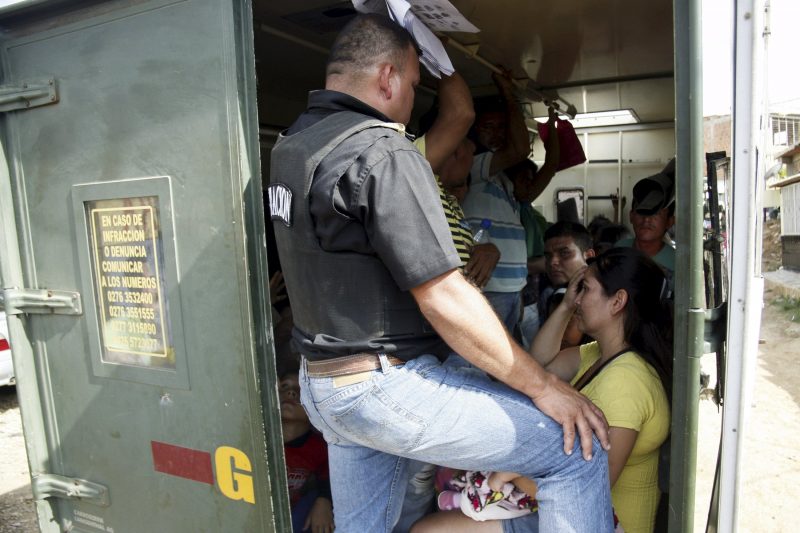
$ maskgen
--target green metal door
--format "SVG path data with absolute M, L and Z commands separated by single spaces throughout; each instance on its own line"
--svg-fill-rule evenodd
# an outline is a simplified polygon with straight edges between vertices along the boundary
M 268 308 L 262 273 L 266 271 L 255 111 L 250 2 L 229 0 L 130 1 L 37 4 L 0 15 L 3 88 L 0 99 L 4 155 L 1 172 L 3 301 L 8 313 L 37 507 L 43 531 L 127 532 L 269 531 L 286 529 L 286 489 L 274 382 L 262 379 L 272 370 Z

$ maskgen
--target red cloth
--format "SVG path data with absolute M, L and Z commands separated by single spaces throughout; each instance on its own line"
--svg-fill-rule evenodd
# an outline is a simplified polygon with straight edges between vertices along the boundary
M 586 161 L 586 157 L 579 139 L 572 125 L 569 121 L 561 119 L 556 119 L 556 126 L 559 143 L 559 150 L 560 156 L 557 168 L 558 171 L 578 165 Z M 549 134 L 549 127 L 547 123 L 537 123 L 537 127 L 541 140 L 546 145 Z
M 316 432 L 310 431 L 304 435 L 284 445 L 287 470 L 287 476 L 291 505 L 295 504 L 304 493 L 304 487 L 311 478 L 316 479 L 320 495 L 330 499 L 330 488 L 327 447 L 322 437 Z

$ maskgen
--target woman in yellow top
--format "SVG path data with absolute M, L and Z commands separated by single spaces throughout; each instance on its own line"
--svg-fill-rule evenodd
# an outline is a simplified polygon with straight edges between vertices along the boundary
M 666 300 L 669 285 L 663 271 L 647 256 L 632 248 L 614 248 L 599 256 L 571 280 L 564 300 L 539 331 L 531 348 L 533 356 L 550 371 L 574 385 L 603 410 L 610 427 L 611 448 L 608 455 L 613 507 L 626 533 L 652 532 L 660 495 L 658 487 L 658 464 L 659 448 L 669 435 L 672 356 L 672 316 Z M 577 317 L 579 328 L 597 341 L 559 351 L 563 331 L 574 312 Z
M 672 333 L 671 311 L 666 300 L 669 284 L 662 269 L 647 256 L 633 248 L 613 248 L 589 262 L 589 266 L 571 278 L 565 297 L 536 335 L 530 351 L 541 364 L 564 380 L 569 381 L 603 410 L 610 427 L 611 448 L 608 455 L 613 508 L 625 533 L 649 533 L 653 531 L 660 494 L 658 487 L 658 465 L 659 449 L 669 435 L 670 407 L 668 393 L 671 389 Z M 501 521 L 478 522 L 456 510 L 432 514 L 414 525 L 413 533 L 461 531 L 493 533 L 507 530 Z M 559 350 L 563 333 L 573 314 L 577 316 L 579 329 L 596 340 L 590 344 Z M 516 484 L 516 473 L 493 473 L 488 482 L 495 491 L 511 480 Z

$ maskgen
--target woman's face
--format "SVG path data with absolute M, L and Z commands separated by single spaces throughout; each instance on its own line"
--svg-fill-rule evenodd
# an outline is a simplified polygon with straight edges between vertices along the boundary
M 612 308 L 612 298 L 607 296 L 597 278 L 595 268 L 589 268 L 584 275 L 583 286 L 576 299 L 576 314 L 579 329 L 584 333 L 594 337 L 596 333 L 609 323 L 613 317 Z

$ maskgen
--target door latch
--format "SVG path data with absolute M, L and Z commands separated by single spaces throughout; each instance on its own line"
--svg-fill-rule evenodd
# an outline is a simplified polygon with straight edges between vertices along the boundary
M 101 484 L 81 479 L 73 478 L 52 474 L 41 474 L 33 476 L 31 487 L 33 495 L 36 500 L 42 500 L 53 497 L 83 501 L 107 508 L 110 504 L 109 492 L 107 487 Z
M 27 109 L 35 107 L 57 103 L 59 99 L 56 86 L 55 80 L 51 78 L 47 80 L 6 85 L 0 85 L 0 112 L 4 112 L 22 109 Z
M 80 293 L 76 292 L 50 289 L 7 288 L 0 291 L 0 305 L 8 315 L 26 314 L 46 314 L 83 315 Z

